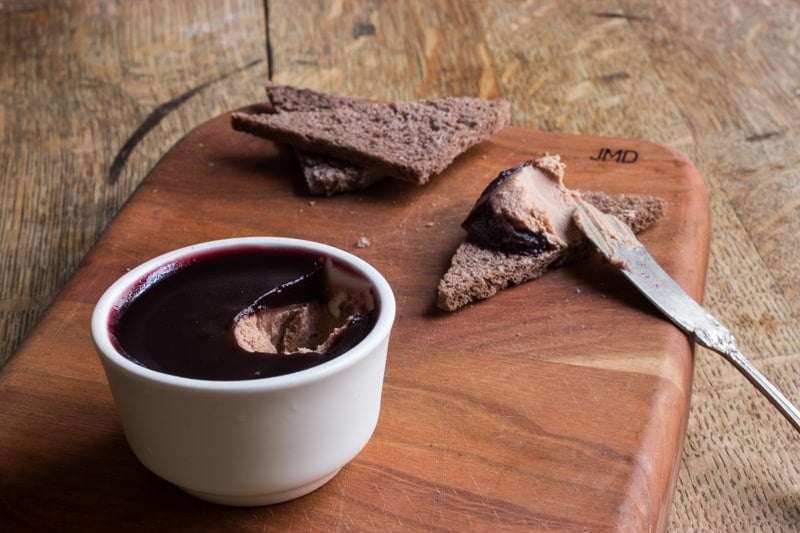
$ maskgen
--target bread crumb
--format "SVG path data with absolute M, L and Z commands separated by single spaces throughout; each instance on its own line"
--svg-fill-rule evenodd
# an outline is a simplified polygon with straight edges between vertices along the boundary
M 429 228 L 434 226 L 435 224 L 434 222 L 430 221 L 425 223 L 425 227 L 427 227 Z
M 355 246 L 360 249 L 363 248 L 369 247 L 371 244 L 371 242 L 367 237 L 363 236 L 356 242 Z
M 309 200 L 308 203 L 308 205 L 312 207 L 316 205 L 317 202 L 314 200 Z

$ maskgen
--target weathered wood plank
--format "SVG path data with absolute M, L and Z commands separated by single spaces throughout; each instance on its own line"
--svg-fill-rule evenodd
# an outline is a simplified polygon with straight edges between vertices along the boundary
M 0 4 L 0 201 L 0 241 L 4 247 L 0 260 L 0 364 L 7 359 L 39 317 L 107 223 L 162 154 L 188 130 L 211 117 L 260 97 L 259 84 L 266 76 L 264 4 L 256 0 L 222 1 L 186 1 L 163 3 L 155 1 L 12 2 Z

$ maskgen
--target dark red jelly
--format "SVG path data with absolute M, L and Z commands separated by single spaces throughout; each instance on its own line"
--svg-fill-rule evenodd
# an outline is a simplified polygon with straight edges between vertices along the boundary
M 347 331 L 325 353 L 281 354 L 264 354 L 248 352 L 239 347 L 233 335 L 234 318 L 263 295 L 279 287 L 281 295 L 280 303 L 312 301 L 322 299 L 322 259 L 315 255 L 294 250 L 266 250 L 254 247 L 241 247 L 233 249 L 198 254 L 188 259 L 168 265 L 142 279 L 113 315 L 109 325 L 112 338 L 118 350 L 134 362 L 153 370 L 184 377 L 212 380 L 238 380 L 262 378 L 286 374 L 309 368 L 337 357 L 362 340 L 374 325 L 373 312 L 350 321 Z
M 493 195 L 500 186 L 511 176 L 524 167 L 532 165 L 530 160 L 503 171 L 487 186 L 462 224 L 462 228 L 468 232 L 470 240 L 481 247 L 495 249 L 511 254 L 537 255 L 552 249 L 552 245 L 543 233 L 530 231 L 529 229 L 516 227 L 501 214 L 501 208 L 497 206 Z

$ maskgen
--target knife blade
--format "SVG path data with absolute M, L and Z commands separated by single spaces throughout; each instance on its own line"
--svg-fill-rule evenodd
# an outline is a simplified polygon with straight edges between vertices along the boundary
M 615 216 L 603 213 L 587 202 L 580 201 L 573 217 L 576 224 L 604 257 L 630 280 L 646 298 L 678 327 L 700 344 L 721 355 L 749 380 L 779 411 L 796 430 L 800 432 L 800 411 L 756 368 L 746 358 L 737 347 L 734 335 L 703 307 L 692 298 L 669 276 L 651 256 L 629 227 Z

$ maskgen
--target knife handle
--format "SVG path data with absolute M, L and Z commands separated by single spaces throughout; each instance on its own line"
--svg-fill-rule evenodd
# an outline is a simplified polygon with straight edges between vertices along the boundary
M 800 411 L 781 393 L 779 389 L 764 376 L 757 368 L 753 366 L 737 348 L 727 350 L 714 350 L 724 357 L 752 383 L 778 410 L 799 433 L 800 431 Z

